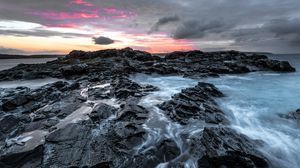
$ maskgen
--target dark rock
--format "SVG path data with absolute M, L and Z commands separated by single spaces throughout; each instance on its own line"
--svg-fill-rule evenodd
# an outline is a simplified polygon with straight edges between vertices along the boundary
M 28 151 L 22 151 L 14 150 L 12 151 L 8 154 L 0 156 L 0 167 L 7 168 L 26 167 L 36 167 L 40 166 L 42 162 L 43 150 L 43 146 L 40 145 L 33 149 Z
M 85 147 L 89 141 L 90 137 L 90 132 L 91 128 L 88 126 L 82 124 L 72 123 L 63 128 L 59 128 L 59 129 L 54 131 L 47 136 L 46 139 L 47 142 L 45 152 L 43 163 L 43 167 L 50 167 L 54 166 L 57 167 L 61 167 L 80 166 L 80 161 L 82 157 L 82 153 L 84 153 Z
M 15 109 L 19 106 L 26 104 L 29 100 L 27 99 L 26 95 L 22 94 L 16 94 L 18 95 L 14 95 L 14 96 L 7 99 L 3 99 L 2 101 L 3 105 L 2 103 L 2 109 L 5 111 L 10 111 Z
M 81 124 L 70 124 L 63 128 L 61 128 L 49 134 L 46 138 L 47 141 L 49 142 L 56 143 L 65 141 L 74 140 L 78 139 L 80 137 L 84 137 L 78 133 L 84 133 L 88 131 L 89 129 L 88 127 L 80 125 Z
M 259 144 L 243 135 L 237 133 L 233 130 L 228 128 L 214 127 L 206 127 L 203 131 L 201 136 L 192 140 L 191 152 L 194 156 L 199 158 L 198 162 L 198 166 L 203 168 L 220 167 L 244 167 L 248 168 L 261 167 L 269 167 L 268 161 L 263 156 L 257 149 L 259 146 Z
M 167 139 L 159 142 L 154 146 L 150 148 L 150 149 L 143 152 L 139 153 L 139 155 L 134 157 L 133 161 L 132 165 L 137 165 L 138 168 L 152 168 L 157 166 L 158 164 L 171 161 L 180 155 L 180 150 L 177 146 L 177 145 L 174 141 Z
M 280 116 L 287 119 L 293 120 L 300 124 L 300 109 L 297 110 L 293 112 L 291 112 L 287 114 L 281 114 Z
M 75 64 L 77 65 L 72 65 L 61 68 L 61 70 L 62 74 L 66 77 L 69 77 L 75 75 L 80 75 L 86 72 L 87 72 L 88 66 L 87 64 Z
M 36 131 L 29 134 L 30 138 L 25 141 L 24 142 L 19 140 L 19 138 L 14 139 L 12 140 L 8 140 L 10 141 L 6 146 L 1 148 L 0 155 L 0 166 L 3 167 L 8 168 L 23 167 L 37 167 L 41 166 L 44 149 L 43 145 L 44 141 L 43 138 L 44 134 L 45 133 L 40 131 Z
M 159 88 L 157 88 L 153 86 L 145 85 L 147 86 L 142 86 L 132 81 L 127 78 L 118 78 L 111 84 L 112 86 L 111 93 L 113 93 L 117 99 L 126 99 L 130 97 L 141 97 L 146 95 L 150 92 L 157 90 Z
M 90 115 L 89 115 L 91 119 L 95 122 L 100 122 L 101 120 L 109 118 L 110 116 L 116 113 L 117 109 L 113 107 L 106 104 L 100 103 L 101 104 L 97 104 L 94 108 Z
M 8 115 L 4 116 L 1 120 L 0 118 L 0 132 L 4 133 L 8 133 L 13 130 L 17 127 L 19 126 L 20 121 L 16 116 L 12 115 Z
M 253 63 L 257 66 L 261 68 L 269 69 L 270 70 L 280 72 L 294 72 L 297 70 L 291 66 L 287 61 L 281 61 L 265 59 L 260 59 Z
M 196 119 L 205 121 L 206 123 L 217 124 L 227 124 L 228 122 L 223 112 L 219 108 L 215 102 L 213 98 L 216 97 L 224 97 L 223 93 L 219 91 L 216 87 L 211 84 L 198 82 L 198 85 L 193 88 L 184 89 L 181 93 L 174 95 L 170 101 L 165 102 L 159 106 L 163 110 L 164 110 L 169 117 L 173 120 L 181 123 L 182 124 L 187 124 L 190 119 Z

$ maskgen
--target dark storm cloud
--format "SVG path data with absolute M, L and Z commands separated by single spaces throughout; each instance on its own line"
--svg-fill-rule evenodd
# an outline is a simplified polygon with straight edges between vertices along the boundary
M 208 34 L 213 33 L 221 33 L 231 28 L 231 25 L 225 23 L 220 21 L 210 21 L 206 23 L 203 21 L 193 20 L 191 21 L 186 21 L 175 30 L 172 36 L 176 39 L 194 39 L 201 38 Z
M 159 30 L 160 27 L 173 22 L 177 22 L 181 19 L 179 17 L 175 15 L 176 16 L 168 16 L 160 18 L 157 22 L 153 25 L 148 33 L 149 34 L 150 34 Z
M 265 25 L 265 28 L 269 30 L 273 33 L 274 33 L 277 38 L 290 42 L 290 44 L 297 46 L 300 44 L 300 19 L 276 19 L 271 21 Z
M 251 50 L 261 50 L 268 49 L 276 51 L 300 52 L 300 48 L 296 46 L 299 41 L 299 26 L 300 12 L 299 8 L 300 4 L 300 0 L 225 0 L 189 0 L 185 1 L 179 0 L 157 0 L 153 1 L 145 0 L 129 0 L 125 1 L 115 0 L 86 0 L 86 2 L 94 5 L 94 7 L 110 7 L 124 10 L 134 12 L 135 16 L 133 20 L 119 19 L 100 20 L 82 19 L 75 20 L 69 19 L 61 20 L 47 19 L 29 14 L 38 11 L 53 11 L 69 13 L 80 12 L 87 12 L 91 14 L 92 10 L 88 6 L 69 4 L 73 0 L 65 1 L 49 1 L 27 0 L 22 1 L 16 0 L 1 0 L 0 5 L 0 19 L 17 20 L 38 23 L 43 25 L 50 24 L 72 23 L 86 25 L 96 22 L 98 26 L 118 31 L 122 31 L 132 33 L 148 33 L 151 28 L 150 33 L 155 33 L 156 29 L 162 31 L 176 39 L 188 39 L 196 43 L 203 41 L 231 40 L 236 42 L 232 45 L 223 46 L 224 48 L 233 49 L 240 49 L 251 48 Z M 212 48 L 219 47 L 212 44 Z
M 235 45 L 240 46 L 246 46 L 261 45 L 261 47 L 267 46 L 270 48 L 277 48 L 281 50 L 286 50 L 283 48 L 287 48 L 294 52 L 298 52 L 297 48 L 299 47 L 300 43 L 300 19 L 275 19 L 267 22 L 257 27 L 251 28 L 247 28 L 231 30 L 231 32 L 228 36 L 231 38 L 235 38 Z
M 95 44 L 102 45 L 107 45 L 115 43 L 113 42 L 115 41 L 107 37 L 99 36 L 101 37 L 94 37 L 93 40 L 95 43 Z

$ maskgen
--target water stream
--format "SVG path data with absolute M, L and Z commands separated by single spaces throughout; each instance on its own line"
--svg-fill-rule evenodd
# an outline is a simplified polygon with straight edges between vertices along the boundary
M 150 84 L 160 88 L 160 90 L 154 92 L 147 96 L 143 97 L 139 104 L 146 108 L 150 111 L 150 115 L 148 121 L 144 124 L 144 128 L 148 131 L 148 137 L 146 141 L 139 147 L 138 151 L 140 152 L 144 151 L 158 143 L 164 139 L 170 139 L 174 141 L 177 145 L 181 151 L 181 155 L 174 160 L 179 160 L 185 163 L 185 167 L 197 167 L 194 160 L 188 156 L 188 145 L 189 137 L 195 133 L 202 131 L 204 124 L 198 121 L 192 122 L 190 124 L 183 126 L 177 123 L 171 121 L 165 116 L 164 112 L 159 109 L 156 105 L 160 104 L 171 99 L 172 95 L 179 93 L 183 89 L 195 86 L 198 82 L 197 80 L 190 79 L 179 76 L 165 76 L 165 77 L 154 75 L 149 75 L 139 74 L 131 78 L 135 81 L 141 84 Z M 156 167 L 166 167 L 168 163 L 161 163 Z M 183 139 L 182 135 L 187 135 Z

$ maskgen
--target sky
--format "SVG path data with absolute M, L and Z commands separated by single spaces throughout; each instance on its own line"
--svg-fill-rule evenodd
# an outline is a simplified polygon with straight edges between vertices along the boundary
M 73 50 L 93 51 L 110 48 L 120 48 L 129 47 L 154 53 L 168 52 L 178 50 L 199 50 L 208 51 L 231 50 L 283 53 L 300 53 L 300 0 L 0 0 L 0 53 L 17 54 L 65 54 Z

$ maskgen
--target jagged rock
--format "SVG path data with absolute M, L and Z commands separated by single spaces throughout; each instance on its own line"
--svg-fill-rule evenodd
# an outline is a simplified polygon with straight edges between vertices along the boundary
M 170 101 L 165 102 L 159 106 L 163 110 L 164 110 L 169 117 L 173 120 L 181 123 L 182 124 L 187 124 L 190 119 L 196 119 L 205 121 L 207 123 L 218 124 L 222 123 L 223 124 L 227 124 L 228 122 L 223 112 L 219 108 L 215 102 L 213 98 L 216 97 L 224 97 L 223 93 L 218 90 L 214 85 L 206 83 L 199 82 L 198 85 L 193 88 L 184 89 L 181 93 L 174 95 Z
M 4 100 L 3 104 L 2 105 L 2 109 L 5 111 L 10 111 L 15 109 L 19 106 L 26 104 L 28 101 L 28 99 L 23 95 L 17 95 L 14 99 Z
M 291 112 L 287 114 L 281 114 L 280 116 L 287 119 L 293 120 L 298 123 L 300 124 L 300 109 L 297 110 L 293 112 Z
M 73 51 L 65 57 L 43 64 L 34 64 L 28 65 L 22 64 L 9 70 L 7 70 L 0 72 L 0 81 L 6 80 L 27 79 L 33 79 L 51 77 L 61 78 L 66 77 L 79 78 L 83 75 L 90 75 L 101 72 L 113 75 L 114 74 L 122 74 L 126 75 L 137 72 L 167 74 L 175 74 L 184 75 L 191 71 L 197 73 L 215 73 L 219 74 L 230 73 L 244 73 L 262 70 L 269 70 L 283 72 L 294 72 L 295 70 L 288 62 L 271 60 L 266 57 L 267 56 L 253 54 L 251 55 L 236 51 L 211 52 L 193 51 L 167 53 L 164 58 L 159 57 L 146 52 L 126 48 L 120 50 L 112 49 L 102 50 L 93 52 Z
M 258 143 L 250 139 L 243 135 L 236 132 L 232 129 L 223 127 L 206 127 L 203 131 L 199 136 L 192 139 L 192 143 L 190 151 L 193 156 L 198 159 L 198 167 L 208 168 L 217 167 L 242 167 L 249 168 L 262 167 L 269 167 L 268 161 L 263 156 L 257 149 L 261 143 Z
M 74 75 L 80 75 L 85 73 L 86 71 L 87 73 L 88 65 L 86 64 L 75 64 L 77 65 L 72 65 L 61 68 L 61 71 L 64 76 L 67 77 Z
M 54 131 L 47 136 L 46 139 L 47 142 L 45 151 L 46 153 L 44 156 L 43 167 L 55 166 L 56 167 L 63 167 L 80 166 L 80 161 L 82 157 L 82 153 L 83 153 L 85 149 L 85 145 L 89 142 L 90 136 L 90 132 L 91 128 L 85 124 L 72 123 L 64 127 Z
M 133 97 L 140 97 L 144 96 L 149 92 L 154 91 L 159 89 L 155 87 L 147 85 L 146 86 L 142 86 L 132 81 L 127 78 L 118 78 L 111 84 L 112 86 L 111 93 L 115 95 L 116 98 L 121 99 L 126 99 L 132 96 Z
M 100 121 L 108 118 L 112 115 L 116 113 L 117 109 L 116 108 L 103 103 L 101 103 L 96 105 L 91 113 L 90 115 L 89 113 L 90 118 L 95 122 L 100 122 Z
M 257 60 L 254 64 L 258 66 L 259 67 L 263 68 L 267 68 L 273 71 L 282 72 L 294 72 L 295 70 L 296 69 L 292 67 L 289 63 L 290 62 L 284 61 L 271 60 L 265 59 L 261 59 Z
M 180 150 L 177 146 L 177 144 L 173 141 L 168 139 L 164 139 L 148 150 L 145 151 L 140 153 L 136 156 L 133 157 L 135 158 L 131 161 L 134 163 L 130 163 L 129 161 L 129 164 L 138 165 L 135 167 L 140 168 L 152 168 L 157 166 L 158 164 L 171 161 L 180 155 Z
M 18 137 L 14 139 L 10 139 L 7 143 L 7 145 L 1 149 L 0 154 L 0 166 L 3 167 L 7 168 L 24 167 L 36 167 L 41 166 L 44 149 L 43 145 L 44 143 L 44 138 L 45 132 L 36 130 L 38 131 L 31 132 L 26 134 L 26 136 L 22 137 Z
M 20 121 L 19 118 L 16 117 L 16 116 L 9 114 L 11 115 L 7 115 L 5 116 L 1 119 L 0 120 L 0 132 L 3 133 L 8 133 L 12 130 L 19 126 Z M 2 139 L 1 137 L 0 139 Z

